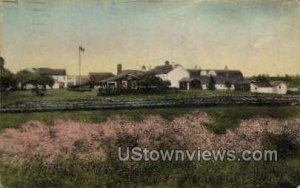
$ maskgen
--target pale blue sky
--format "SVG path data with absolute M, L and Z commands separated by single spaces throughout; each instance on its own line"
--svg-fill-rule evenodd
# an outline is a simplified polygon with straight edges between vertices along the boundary
M 115 71 L 117 63 L 122 63 L 125 68 L 139 68 L 144 65 L 153 67 L 167 60 L 179 63 L 188 68 L 192 68 L 196 65 L 202 68 L 217 68 L 222 69 L 227 64 L 229 68 L 240 69 L 248 75 L 259 73 L 280 74 L 293 74 L 300 73 L 300 28 L 299 5 L 294 1 L 285 0 L 255 1 L 236 1 L 229 3 L 218 1 L 167 1 L 148 2 L 135 1 L 124 3 L 109 1 L 70 1 L 57 0 L 40 4 L 27 3 L 21 0 L 19 4 L 4 4 L 3 55 L 7 61 L 7 66 L 15 71 L 22 68 L 39 67 L 67 68 L 69 74 L 78 74 L 78 45 L 82 45 L 86 50 L 83 59 L 83 73 L 95 71 Z

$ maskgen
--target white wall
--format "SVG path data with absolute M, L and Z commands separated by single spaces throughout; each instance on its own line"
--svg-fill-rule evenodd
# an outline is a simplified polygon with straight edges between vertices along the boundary
M 160 78 L 164 81 L 169 81 L 171 85 L 170 86 L 170 87 L 179 88 L 179 81 L 184 78 L 188 78 L 190 77 L 190 73 L 184 68 L 180 65 L 176 65 L 178 66 L 174 68 L 174 69 L 167 74 L 161 74 L 155 75 Z
M 54 83 L 52 89 L 56 89 L 62 88 L 59 86 L 63 85 L 63 88 L 67 88 L 69 83 L 71 85 L 76 85 L 76 76 L 70 76 L 58 75 L 60 76 L 54 75 L 56 76 L 52 75 L 54 76 L 49 76 L 52 77 L 54 79 Z M 33 85 L 29 84 L 28 83 L 25 87 L 25 89 L 33 89 L 34 87 Z M 51 89 L 49 86 L 46 86 L 46 89 Z M 18 84 L 19 88 L 21 87 L 20 84 Z
M 287 88 L 286 84 L 283 83 L 278 85 L 274 87 L 259 87 L 252 83 L 250 85 L 250 91 L 256 93 L 268 93 L 273 94 L 271 93 L 276 94 L 286 94 L 287 92 Z
M 275 92 L 278 94 L 286 94 L 287 92 L 287 85 L 283 83 L 280 84 L 274 88 Z
M 155 75 L 160 78 L 164 81 L 168 81 L 168 75 L 166 74 L 157 74 L 159 75 Z
M 52 88 L 55 89 L 59 89 L 62 84 L 64 88 L 67 87 L 67 76 L 63 75 L 53 75 L 51 76 L 54 80 L 54 84 Z M 48 86 L 47 89 L 50 89 Z
M 76 82 L 76 76 L 64 75 L 54 75 L 56 76 L 51 76 L 54 80 L 55 81 L 53 87 L 53 89 L 57 89 L 61 88 L 62 84 L 63 86 L 63 88 L 67 88 L 69 84 L 70 85 L 74 85 L 78 84 Z
M 167 78 L 170 82 L 171 83 L 170 87 L 179 88 L 179 82 L 181 79 L 189 77 L 190 75 L 188 71 L 186 69 L 179 65 L 176 66 L 178 67 L 176 67 L 171 71 L 167 74 Z

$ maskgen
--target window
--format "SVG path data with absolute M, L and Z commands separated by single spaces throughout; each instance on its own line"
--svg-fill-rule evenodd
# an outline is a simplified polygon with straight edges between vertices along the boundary
M 125 88 L 127 87 L 127 81 L 122 81 L 122 87 Z
M 132 89 L 137 89 L 137 83 L 138 82 L 134 81 L 132 83 Z

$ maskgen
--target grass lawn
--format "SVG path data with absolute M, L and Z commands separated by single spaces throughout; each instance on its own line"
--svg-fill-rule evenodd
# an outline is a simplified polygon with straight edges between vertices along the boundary
M 279 119 L 283 119 L 297 116 L 300 117 L 300 107 L 285 106 L 281 107 L 243 106 L 235 106 L 227 107 L 222 106 L 218 107 L 188 108 L 162 108 L 140 109 L 116 110 L 89 111 L 51 112 L 24 113 L 12 114 L 0 114 L 0 131 L 5 128 L 14 127 L 20 127 L 21 124 L 31 120 L 37 120 L 51 125 L 56 119 L 70 119 L 81 122 L 99 122 L 104 121 L 109 117 L 117 115 L 132 120 L 140 120 L 151 114 L 154 115 L 159 115 L 169 120 L 175 117 L 191 112 L 192 110 L 199 109 L 210 114 L 214 121 L 213 125 L 209 125 L 209 128 L 218 133 L 223 133 L 226 129 L 236 127 L 241 119 L 246 119 L 257 116 L 266 117 L 271 117 Z M 206 91 L 196 90 L 173 92 L 167 93 L 163 95 L 154 94 L 150 95 L 131 95 L 109 96 L 97 96 L 97 90 L 82 92 L 70 91 L 62 89 L 58 90 L 48 90 L 45 96 L 39 97 L 32 95 L 31 91 L 20 91 L 12 92 L 1 97 L 1 105 L 6 105 L 19 102 L 34 101 L 60 101 L 82 99 L 80 100 L 89 99 L 101 100 L 118 99 L 130 100 L 133 99 L 145 99 L 149 98 L 154 99 L 162 99 L 171 97 L 188 98 L 203 96 L 213 96 L 228 95 L 228 91 L 214 91 L 204 90 Z M 253 95 L 253 94 L 246 92 L 232 92 L 233 95 Z
M 173 97 L 184 98 L 189 98 L 203 96 L 213 96 L 228 95 L 228 91 L 214 91 L 204 90 L 206 91 L 198 90 L 193 90 L 187 91 L 181 90 L 177 92 L 173 92 L 162 94 L 156 94 L 134 95 L 134 94 L 114 96 L 97 96 L 98 90 L 87 91 L 85 92 L 69 91 L 65 89 L 59 89 L 55 90 L 47 90 L 46 96 L 40 97 L 36 96 L 31 93 L 31 91 L 15 91 L 4 94 L 1 95 L 1 99 L 0 103 L 2 107 L 9 104 L 25 102 L 32 101 L 59 101 L 63 100 L 64 101 L 68 100 L 85 99 L 105 100 L 112 99 L 124 100 L 139 99 L 145 99 L 149 98 L 154 99 L 161 99 Z M 248 92 L 232 92 L 232 94 L 237 95 L 255 95 Z
M 35 120 L 43 122 L 49 125 L 53 124 L 54 121 L 60 119 L 70 119 L 75 121 L 93 123 L 105 121 L 108 117 L 118 116 L 129 120 L 138 121 L 150 115 L 159 115 L 168 120 L 172 120 L 176 117 L 189 113 L 195 110 L 206 112 L 214 119 L 214 123 L 208 126 L 211 130 L 217 133 L 224 133 L 228 129 L 237 127 L 240 121 L 244 119 L 248 119 L 254 117 L 271 117 L 277 119 L 286 119 L 296 117 L 300 117 L 300 106 L 293 107 L 291 106 L 270 107 L 246 106 L 232 106 L 226 107 L 222 107 L 214 107 L 192 108 L 162 108 L 140 109 L 116 110 L 87 111 L 56 112 L 46 112 L 1 114 L 0 119 L 0 131 L 6 128 L 18 128 L 24 123 L 31 120 Z
M 65 89 L 57 89 L 55 90 L 47 90 L 46 95 L 42 97 L 35 96 L 31 91 L 15 91 L 7 93 L 1 95 L 1 105 L 4 105 L 18 102 L 35 101 L 44 101 L 57 100 L 76 99 L 83 99 L 95 97 L 97 95 L 97 91 L 95 90 L 87 92 L 83 92 L 69 91 Z

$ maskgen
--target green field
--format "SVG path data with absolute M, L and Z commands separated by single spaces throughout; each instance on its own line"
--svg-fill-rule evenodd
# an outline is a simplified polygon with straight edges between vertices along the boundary
M 300 172 L 299 149 L 292 154 L 280 159 L 276 162 L 226 162 L 219 161 L 215 162 L 191 162 L 187 161 L 181 162 L 164 162 L 160 161 L 154 162 L 133 163 L 130 165 L 125 165 L 116 158 L 117 153 L 111 153 L 108 157 L 106 161 L 92 161 L 75 158 L 71 160 L 60 160 L 53 164 L 48 164 L 42 160 L 37 159 L 19 166 L 12 164 L 3 163 L 0 159 L 0 167 L 1 183 L 6 187 L 64 187 L 68 188 L 75 187 L 193 187 L 246 187 L 251 188 L 257 187 L 261 188 L 268 187 L 295 187 L 299 184 Z M 19 128 L 26 122 L 34 120 L 42 122 L 50 126 L 54 124 L 55 120 L 64 119 L 68 119 L 80 122 L 94 123 L 103 122 L 109 118 L 117 116 L 132 121 L 140 121 L 150 115 L 157 115 L 169 121 L 175 118 L 195 111 L 199 111 L 208 113 L 212 120 L 207 127 L 213 132 L 220 134 L 225 133 L 226 130 L 236 128 L 242 120 L 249 119 L 255 117 L 268 117 L 276 119 L 280 121 L 295 118 L 300 118 L 300 106 L 213 106 L 215 107 L 191 108 L 154 108 L 115 110 L 77 111 L 21 113 L 8 113 L 0 114 L 0 134 L 7 128 Z M 97 96 L 97 91 L 85 92 L 84 93 L 64 90 L 51 90 L 43 97 L 37 97 L 32 95 L 30 91 L 15 92 L 1 97 L 1 103 L 4 104 L 36 100 L 41 101 L 45 100 L 52 101 L 95 98 L 98 100 L 114 98 L 131 99 L 152 97 L 150 98 L 161 98 L 173 96 L 183 97 L 204 96 L 225 95 L 229 92 L 193 91 L 181 91 L 178 93 L 171 93 L 164 95 L 132 95 L 108 97 L 103 97 Z M 249 95 L 246 93 L 235 93 L 235 95 Z
M 41 97 L 37 96 L 36 96 L 30 91 L 14 91 L 6 93 L 1 95 L 1 104 L 2 106 L 8 104 L 14 103 L 17 102 L 36 101 L 46 101 L 57 100 L 76 99 L 85 99 L 95 97 L 97 96 L 97 91 L 95 90 L 87 92 L 82 92 L 70 91 L 63 89 L 58 89 L 54 90 L 47 90 L 46 95 Z
M 18 128 L 24 123 L 31 120 L 35 120 L 43 122 L 49 125 L 53 124 L 54 121 L 60 119 L 70 119 L 75 121 L 92 123 L 103 122 L 108 118 L 114 116 L 119 116 L 122 118 L 135 121 L 138 121 L 150 115 L 158 115 L 168 120 L 172 120 L 174 118 L 191 112 L 196 110 L 206 112 L 212 117 L 214 121 L 210 128 L 217 133 L 224 133 L 229 128 L 233 128 L 237 127 L 239 122 L 244 119 L 248 119 L 254 117 L 269 117 L 279 119 L 286 119 L 296 117 L 300 117 L 300 106 L 290 106 L 266 107 L 262 106 L 258 107 L 250 106 L 229 106 L 227 107 L 214 107 L 192 108 L 162 108 L 140 109 L 116 110 L 87 111 L 55 112 L 46 112 L 1 114 L 0 119 L 0 131 L 6 128 Z
M 226 129 L 236 127 L 241 119 L 246 119 L 259 116 L 264 117 L 270 117 L 282 119 L 298 116 L 300 116 L 300 107 L 286 106 L 277 107 L 255 106 L 223 106 L 221 107 L 189 108 L 162 108 L 140 109 L 117 110 L 87 111 L 42 112 L 31 113 L 5 114 L 1 114 L 0 119 L 0 131 L 6 128 L 15 127 L 15 128 L 19 127 L 24 123 L 31 120 L 35 120 L 43 122 L 50 125 L 57 119 L 69 119 L 82 122 L 101 122 L 112 116 L 119 116 L 131 120 L 141 120 L 150 114 L 155 115 L 159 115 L 168 120 L 173 118 L 190 112 L 194 110 L 199 110 L 208 113 L 214 120 L 214 125 L 209 127 L 215 132 L 222 133 L 226 131 Z M 16 91 L 7 93 L 1 96 L 1 106 L 3 106 L 15 103 L 20 103 L 30 101 L 55 101 L 78 100 L 92 99 L 97 100 L 101 100 L 124 99 L 128 100 L 135 99 L 145 99 L 149 98 L 154 99 L 161 99 L 173 97 L 184 98 L 189 98 L 203 96 L 222 96 L 230 94 L 235 96 L 239 95 L 248 96 L 254 94 L 247 92 L 234 92 L 222 91 L 196 90 L 186 91 L 170 92 L 163 95 L 156 94 L 140 95 L 101 96 L 97 96 L 97 90 L 82 92 L 70 91 L 63 89 L 58 90 L 48 90 L 45 96 L 42 97 L 38 97 L 32 94 L 31 91 Z
M 47 90 L 46 95 L 41 97 L 36 96 L 31 93 L 31 91 L 14 91 L 7 93 L 1 95 L 1 107 L 9 104 L 26 102 L 31 101 L 55 101 L 76 100 L 81 99 L 79 100 L 90 99 L 99 100 L 122 99 L 126 100 L 135 99 L 145 99 L 149 98 L 154 99 L 161 99 L 173 97 L 185 98 L 189 98 L 203 96 L 222 96 L 230 94 L 233 95 L 244 95 L 248 96 L 250 95 L 254 95 L 253 93 L 245 92 L 233 92 L 235 91 L 230 92 L 226 91 L 192 90 L 188 91 L 180 90 L 177 92 L 171 91 L 167 93 L 161 94 L 148 94 L 142 95 L 144 94 L 137 95 L 133 94 L 114 96 L 97 96 L 98 92 L 97 90 L 88 91 L 84 92 L 70 91 L 63 89 L 56 90 Z

